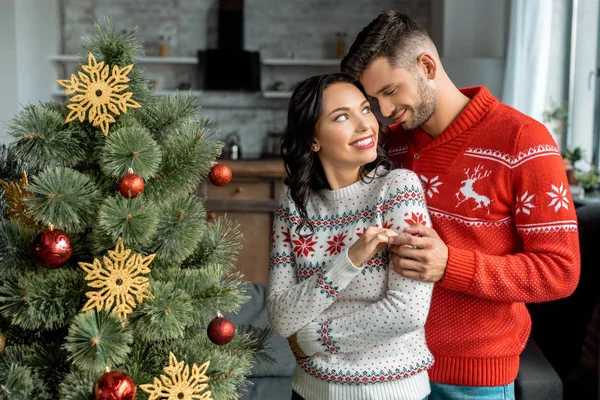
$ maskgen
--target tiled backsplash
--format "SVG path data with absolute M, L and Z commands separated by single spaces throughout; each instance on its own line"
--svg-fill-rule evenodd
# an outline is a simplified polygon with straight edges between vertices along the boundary
M 335 57 L 336 32 L 346 32 L 346 46 L 350 45 L 359 31 L 383 9 L 401 10 L 413 16 L 429 29 L 431 0 L 381 0 L 375 1 L 353 0 L 246 0 L 244 12 L 244 46 L 245 50 L 260 51 L 261 58 L 290 58 L 331 59 Z M 218 0 L 62 0 L 63 27 L 62 38 L 63 54 L 76 54 L 81 52 L 81 37 L 92 34 L 92 23 L 106 16 L 112 17 L 118 31 L 136 26 L 148 56 L 158 55 L 160 35 L 170 36 L 172 56 L 196 56 L 198 50 L 217 47 L 217 18 Z M 217 92 L 199 97 L 198 102 L 204 109 L 204 115 L 214 120 L 214 127 L 220 131 L 222 138 L 235 131 L 241 138 L 241 146 L 244 157 L 255 158 L 260 156 L 267 131 L 280 131 L 285 128 L 287 99 L 264 99 L 253 93 Z M 261 86 L 266 89 L 276 81 L 284 82 L 286 90 L 291 90 L 294 84 L 308 76 L 338 70 L 335 66 L 324 67 L 284 66 L 262 66 Z M 157 80 L 159 90 L 173 90 L 184 80 L 198 88 L 197 68 L 192 65 L 144 65 L 148 77 Z

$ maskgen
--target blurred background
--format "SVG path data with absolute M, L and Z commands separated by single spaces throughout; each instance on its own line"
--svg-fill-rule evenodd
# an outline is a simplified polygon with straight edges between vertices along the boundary
M 139 27 L 139 35 L 147 54 L 139 59 L 158 94 L 165 95 L 177 90 L 193 90 L 208 119 L 213 119 L 222 136 L 237 141 L 242 158 L 257 159 L 275 155 L 274 141 L 285 127 L 287 99 L 296 84 L 306 76 L 339 69 L 339 62 L 360 30 L 383 9 L 396 9 L 412 15 L 429 31 L 441 54 L 444 66 L 458 86 L 486 85 L 497 97 L 546 124 L 563 150 L 579 147 L 583 152 L 580 168 L 587 169 L 598 160 L 598 57 L 598 24 L 599 6 L 597 0 L 343 0 L 249 0 L 243 1 L 189 0 L 0 0 L 0 53 L 2 57 L 0 80 L 0 121 L 6 121 L 24 104 L 63 98 L 55 79 L 70 77 L 81 54 L 81 37 L 92 34 L 92 24 L 104 17 L 111 17 L 118 31 Z M 7 143 L 6 127 L 0 126 L 0 140 Z

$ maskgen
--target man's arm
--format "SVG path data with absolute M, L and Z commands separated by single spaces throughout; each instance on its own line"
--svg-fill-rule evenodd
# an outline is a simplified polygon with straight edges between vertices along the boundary
M 434 231 L 421 227 L 407 231 L 413 233 L 417 232 L 426 237 L 394 238 L 394 244 L 415 245 L 418 249 L 410 249 L 394 246 L 394 263 L 402 275 L 430 281 L 440 281 L 441 287 L 496 301 L 517 302 L 541 302 L 566 297 L 574 291 L 578 283 L 580 266 L 579 245 L 576 216 L 562 160 L 557 151 L 550 151 L 538 157 L 530 157 L 511 170 L 511 182 L 514 193 L 513 216 L 517 231 L 523 241 L 522 252 L 502 256 L 490 255 L 483 252 L 460 248 L 442 242 Z M 538 146 L 556 147 L 551 136 L 541 124 L 535 122 L 523 128 L 518 141 L 516 155 Z M 413 258 L 412 260 L 400 258 L 400 256 Z

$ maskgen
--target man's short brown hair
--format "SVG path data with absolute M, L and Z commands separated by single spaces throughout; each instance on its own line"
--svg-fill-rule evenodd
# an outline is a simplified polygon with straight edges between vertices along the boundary
M 416 64 L 416 59 L 425 47 L 435 52 L 435 47 L 430 37 L 423 27 L 414 18 L 396 11 L 382 11 L 380 15 L 362 30 L 357 36 L 348 53 L 341 63 L 341 71 L 349 74 L 358 79 L 372 61 L 380 57 L 386 57 L 390 65 L 411 70 Z

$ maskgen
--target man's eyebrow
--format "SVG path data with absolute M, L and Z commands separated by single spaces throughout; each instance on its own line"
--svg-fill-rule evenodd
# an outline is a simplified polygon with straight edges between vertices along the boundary
M 395 85 L 393 83 L 389 83 L 391 84 L 388 84 L 381 88 L 377 93 L 377 94 L 381 94 L 382 92 L 386 91 L 393 86 Z

